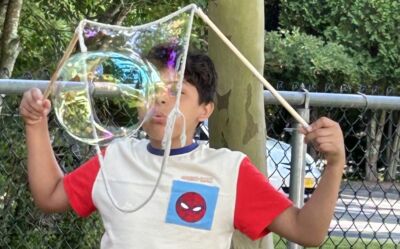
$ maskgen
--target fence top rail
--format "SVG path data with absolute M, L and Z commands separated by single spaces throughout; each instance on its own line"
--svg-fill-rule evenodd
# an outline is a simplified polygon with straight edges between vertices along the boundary
M 400 110 L 400 96 L 390 96 L 370 95 L 366 95 L 361 93 L 357 94 L 333 93 L 313 92 L 305 93 L 307 92 L 285 91 L 278 91 L 291 105 L 297 106 L 300 108 L 304 105 L 308 97 L 309 104 L 307 105 L 315 107 L 323 107 L 342 108 L 351 109 L 349 108 L 380 110 Z M 278 102 L 269 91 L 264 91 L 264 105 L 272 104 L 274 105 L 279 104 Z
M 309 106 L 318 107 L 350 108 L 378 109 L 391 110 L 400 110 L 400 96 L 382 96 L 376 95 L 354 94 L 334 93 L 312 92 L 282 91 L 278 91 L 281 96 L 289 103 L 300 108 L 304 105 L 307 98 L 309 102 Z M 29 89 L 35 87 L 41 89 L 43 92 L 47 87 L 50 81 L 46 80 L 7 79 L 0 79 L 0 94 L 17 95 L 21 95 Z M 111 88 L 105 84 L 98 84 L 95 87 L 94 95 L 115 95 L 120 93 L 117 88 Z M 264 105 L 278 105 L 279 103 L 269 90 L 264 90 Z M 76 84 L 76 82 L 71 82 L 71 84 Z

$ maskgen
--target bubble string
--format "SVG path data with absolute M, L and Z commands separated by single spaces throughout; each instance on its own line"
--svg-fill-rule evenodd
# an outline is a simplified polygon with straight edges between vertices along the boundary
M 180 71 L 183 73 L 179 74 L 179 79 L 177 87 L 177 93 L 175 105 L 171 112 L 168 116 L 167 125 L 165 129 L 165 133 L 163 138 L 162 143 L 163 148 L 171 146 L 171 141 L 173 129 L 177 116 L 182 116 L 183 120 L 183 125 L 180 138 L 182 147 L 185 146 L 186 140 L 186 123 L 185 118 L 179 108 L 182 89 L 184 79 L 184 75 L 186 64 L 186 60 L 189 47 L 190 34 L 192 29 L 195 10 L 197 8 L 195 4 L 192 10 L 191 14 L 187 28 L 186 33 L 185 41 L 182 55 L 177 61 L 175 68 L 176 69 L 181 65 Z M 176 58 L 176 53 L 174 57 Z M 168 153 L 167 157 L 169 155 L 169 151 Z M 164 156 L 166 155 L 164 152 Z M 171 54 L 170 57 L 171 59 Z
M 186 144 L 186 138 L 187 140 L 186 131 L 186 121 L 185 117 L 181 111 L 179 109 L 178 112 L 179 110 L 178 114 L 183 120 L 182 131 L 180 137 L 180 139 L 182 147 Z
M 181 95 L 182 85 L 184 77 L 184 73 L 182 73 L 179 80 L 178 85 L 178 92 L 176 101 L 175 105 L 173 109 L 168 116 L 167 123 L 165 128 L 165 132 L 162 143 L 162 146 L 164 150 L 164 153 L 159 174 L 151 192 L 147 198 L 140 204 L 134 207 L 129 203 L 122 206 L 117 201 L 112 193 L 107 176 L 104 165 L 104 159 L 101 153 L 99 145 L 96 145 L 96 149 L 97 155 L 99 159 L 100 169 L 101 174 L 104 180 L 104 184 L 106 192 L 114 207 L 121 212 L 126 213 L 130 213 L 138 211 L 142 208 L 151 200 L 155 193 L 158 187 L 166 168 L 167 162 L 169 158 L 171 147 L 173 129 L 177 117 L 182 115 L 183 121 L 183 126 L 180 138 L 182 147 L 186 142 L 186 124 L 185 117 L 179 109 L 180 97 Z M 189 41 L 190 35 L 192 29 L 194 12 L 194 8 L 192 6 L 191 14 L 186 32 L 186 36 L 185 40 Z M 184 72 L 186 63 L 186 57 L 189 47 L 188 42 L 186 42 L 185 45 L 182 60 L 182 65 L 181 72 Z M 144 119 L 139 127 L 144 123 L 146 119 L 150 118 L 153 114 L 153 108 L 151 111 L 147 113 Z M 172 61 L 172 57 L 177 55 L 172 55 L 170 54 L 170 58 Z
M 150 22 L 145 24 L 134 26 L 127 26 L 127 27 L 109 24 L 101 23 L 89 20 L 83 20 L 85 24 L 90 24 L 95 25 L 99 27 L 107 29 L 111 29 L 119 31 L 135 31 L 141 29 L 146 28 L 155 24 L 168 21 L 182 14 L 182 13 L 195 11 L 196 8 L 199 8 L 194 4 L 190 4 L 174 12 L 155 21 Z
M 82 34 L 84 33 L 84 28 L 82 27 L 86 26 L 87 22 L 87 20 L 82 20 L 79 24 L 77 28 L 77 32 L 80 34 L 78 38 L 79 40 L 79 44 L 81 52 L 87 52 L 87 47 L 86 47 L 84 38 Z
M 171 115 L 175 115 L 175 117 L 174 118 L 168 118 L 168 122 L 170 119 L 175 121 L 172 122 L 167 124 L 168 129 L 169 129 L 173 130 L 174 124 L 176 120 L 178 117 L 182 118 L 183 122 L 183 126 L 181 132 L 180 139 L 181 145 L 182 147 L 186 145 L 186 121 L 185 117 L 179 108 L 178 104 L 178 108 L 176 108 L 174 113 Z M 177 54 L 174 50 L 173 48 L 169 48 L 168 55 L 167 68 L 173 68 L 178 71 L 180 65 L 180 61 L 182 57 L 179 58 L 177 58 Z M 178 86 L 181 85 L 184 77 L 179 80 L 178 85 Z M 165 147 L 167 142 L 166 140 L 163 140 L 162 146 Z M 178 90 L 177 94 L 181 94 L 181 90 Z M 185 48 L 186 50 L 185 54 L 187 54 L 187 49 L 189 48 Z M 179 99 L 175 102 L 179 104 L 179 103 Z M 186 69 L 183 67 L 182 72 Z M 183 65 L 186 65 L 186 62 L 184 62 Z M 184 58 L 186 58 L 186 56 L 183 57 Z

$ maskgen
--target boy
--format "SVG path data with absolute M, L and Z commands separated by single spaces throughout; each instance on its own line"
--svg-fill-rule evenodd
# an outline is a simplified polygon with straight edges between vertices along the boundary
M 55 159 L 49 138 L 47 116 L 51 105 L 49 100 L 44 99 L 39 89 L 33 89 L 25 93 L 20 106 L 20 111 L 26 125 L 26 134 L 28 150 L 28 167 L 30 187 L 36 204 L 46 212 L 63 212 L 71 207 L 79 216 L 87 216 L 97 209 L 101 215 L 105 229 L 100 248 L 230 248 L 230 240 L 234 229 L 238 229 L 252 239 L 257 239 L 272 231 L 292 241 L 305 246 L 316 246 L 323 242 L 334 210 L 345 160 L 343 136 L 338 124 L 326 118 L 322 118 L 311 124 L 311 130 L 305 134 L 305 140 L 312 143 L 326 157 L 327 166 L 316 190 L 305 206 L 300 209 L 295 207 L 287 198 L 274 189 L 244 154 L 223 149 L 216 150 L 194 143 L 192 139 L 196 126 L 210 116 L 214 108 L 213 97 L 215 93 L 216 75 L 213 64 L 207 56 L 188 54 L 180 107 L 186 122 L 186 146 L 181 146 L 180 135 L 183 125 L 183 118 L 177 119 L 172 137 L 172 148 L 166 169 L 157 190 L 149 203 L 136 212 L 130 213 L 118 211 L 112 204 L 105 188 L 97 157 L 93 158 L 74 171 L 64 176 Z M 148 140 L 123 139 L 111 144 L 105 152 L 102 171 L 106 174 L 111 193 L 122 206 L 136 206 L 144 201 L 149 194 L 159 173 L 163 153 L 161 146 L 168 114 L 175 103 L 174 96 L 160 95 L 155 104 L 154 115 L 142 126 L 148 135 Z M 178 77 L 171 68 L 167 68 L 160 74 L 165 81 L 175 81 Z

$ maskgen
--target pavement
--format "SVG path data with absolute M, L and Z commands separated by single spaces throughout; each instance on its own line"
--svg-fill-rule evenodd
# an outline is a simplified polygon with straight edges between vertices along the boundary
M 338 199 L 334 217 L 331 222 L 330 227 L 330 235 L 348 238 L 361 238 L 365 241 L 375 239 L 382 243 L 386 242 L 396 244 L 400 244 L 400 184 L 396 183 L 379 183 L 357 182 L 343 182 L 341 191 Z

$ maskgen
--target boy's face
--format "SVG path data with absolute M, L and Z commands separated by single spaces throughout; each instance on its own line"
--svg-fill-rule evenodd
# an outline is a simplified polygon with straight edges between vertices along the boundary
M 199 104 L 199 97 L 198 92 L 195 86 L 186 81 L 183 82 L 179 108 L 184 117 L 178 116 L 175 123 L 172 138 L 172 148 L 177 148 L 181 147 L 180 137 L 183 126 L 183 117 L 186 121 L 186 145 L 191 144 L 192 142 L 194 132 L 198 123 L 207 119 L 211 115 L 214 106 L 213 103 L 204 104 Z M 176 94 L 174 94 L 179 77 L 178 73 L 173 69 L 165 69 L 160 72 L 161 79 L 168 86 L 158 94 L 154 105 L 153 115 L 143 124 L 143 128 L 148 135 L 152 146 L 157 148 L 161 148 L 161 143 L 164 136 L 165 128 L 169 114 L 175 105 L 176 101 Z

